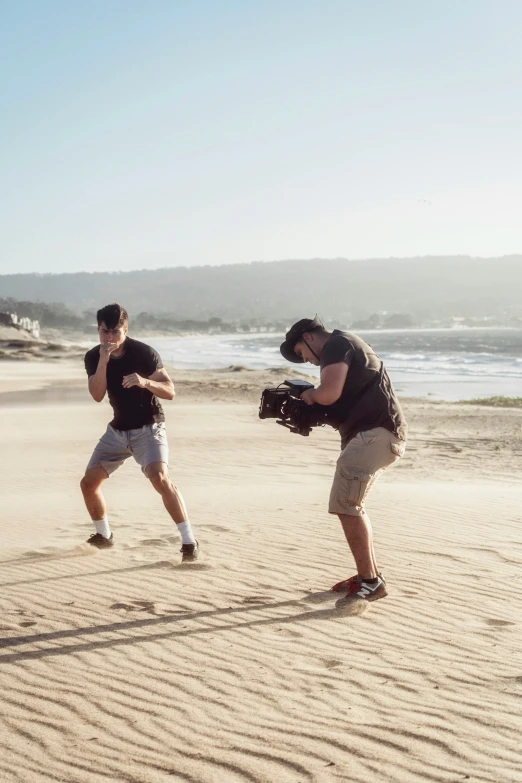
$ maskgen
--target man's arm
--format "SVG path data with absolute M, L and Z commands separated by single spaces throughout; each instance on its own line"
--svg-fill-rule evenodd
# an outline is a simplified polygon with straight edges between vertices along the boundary
M 321 370 L 319 387 L 313 389 L 305 390 L 300 398 L 304 400 L 309 405 L 316 403 L 323 405 L 330 405 L 336 402 L 341 396 L 346 379 L 349 367 L 347 363 L 343 361 L 337 363 L 328 365 Z
M 99 346 L 99 359 L 96 372 L 88 377 L 88 388 L 91 395 L 96 402 L 101 402 L 106 394 L 107 388 L 107 381 L 106 372 L 111 353 L 117 348 L 117 343 L 106 343 Z
M 147 378 L 144 378 L 136 373 L 124 376 L 122 383 L 123 387 L 128 389 L 134 386 L 148 389 L 153 394 L 161 399 L 172 400 L 175 396 L 175 391 L 173 382 L 164 368 L 160 368 Z
M 88 388 L 91 395 L 96 402 L 101 402 L 105 395 L 107 389 L 106 372 L 101 372 L 99 364 L 95 375 L 93 375 L 88 377 Z

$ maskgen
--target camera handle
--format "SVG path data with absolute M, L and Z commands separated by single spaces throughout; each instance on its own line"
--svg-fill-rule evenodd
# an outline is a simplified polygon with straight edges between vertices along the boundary
M 300 434 L 304 436 L 309 436 L 310 432 L 311 432 L 311 428 L 307 428 L 307 431 L 304 430 L 304 428 L 300 430 L 292 426 L 281 420 L 277 420 L 276 423 L 284 427 L 289 429 L 293 434 Z

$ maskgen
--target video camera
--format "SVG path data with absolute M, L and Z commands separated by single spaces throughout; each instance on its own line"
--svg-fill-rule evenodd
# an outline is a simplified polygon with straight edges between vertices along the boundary
M 291 432 L 305 436 L 309 435 L 313 427 L 324 426 L 328 424 L 335 427 L 340 424 L 329 406 L 323 406 L 315 403 L 309 407 L 299 396 L 307 389 L 313 388 L 313 384 L 303 380 L 286 380 L 277 387 L 264 389 L 261 398 L 259 413 L 260 419 L 271 418 L 276 418 L 279 425 L 289 428 Z

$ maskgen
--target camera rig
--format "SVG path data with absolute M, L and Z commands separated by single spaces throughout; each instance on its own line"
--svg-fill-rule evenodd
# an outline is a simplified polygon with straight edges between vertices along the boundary
M 299 397 L 307 389 L 313 388 L 313 384 L 303 380 L 286 380 L 277 387 L 265 388 L 262 394 L 259 411 L 259 419 L 276 418 L 278 424 L 287 428 L 293 433 L 308 436 L 314 427 L 329 425 L 337 428 L 339 423 L 330 406 L 323 406 L 318 404 L 308 405 Z

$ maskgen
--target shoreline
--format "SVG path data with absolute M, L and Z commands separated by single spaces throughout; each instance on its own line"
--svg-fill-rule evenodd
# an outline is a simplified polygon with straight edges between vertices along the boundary
M 470 326 L 460 325 L 440 327 L 382 328 L 366 329 L 368 328 L 337 327 L 349 332 L 354 331 L 361 334 L 374 336 L 395 334 L 399 335 L 430 334 L 470 334 L 480 332 L 516 332 L 522 330 L 522 324 L 517 325 L 498 325 Z M 222 337 L 226 338 L 235 337 L 284 337 L 284 330 L 263 328 L 239 329 L 230 331 L 212 330 L 199 331 L 195 330 L 169 331 L 149 329 L 141 330 L 133 329 L 131 321 L 131 335 L 140 340 L 153 339 L 178 339 L 196 337 Z M 28 336 L 13 328 L 13 336 L 7 335 L 6 327 L 0 335 L 0 348 L 3 343 L 17 341 L 29 344 L 47 343 L 62 344 L 68 346 L 87 346 L 91 347 L 97 343 L 95 326 L 90 331 L 81 332 L 69 329 L 41 328 L 39 339 Z
M 519 398 L 522 387 L 522 356 L 514 355 L 520 352 L 517 339 L 506 342 L 506 351 L 511 350 L 513 355 L 499 353 L 502 338 L 459 341 L 458 335 L 468 335 L 474 328 L 437 330 L 456 339 L 451 345 L 435 344 L 421 337 L 418 330 L 375 330 L 385 341 L 381 346 L 374 346 L 384 360 L 398 397 L 402 400 L 412 399 L 487 405 L 519 406 Z M 204 335 L 196 336 L 190 333 L 174 336 L 160 333 L 155 337 L 137 332 L 137 338 L 145 340 L 159 351 L 166 366 L 175 369 L 176 374 L 187 372 L 227 372 L 234 367 L 245 372 L 275 372 L 287 367 L 285 374 L 292 378 L 292 366 L 288 366 L 279 356 L 277 349 L 278 338 L 265 332 Z M 74 361 L 82 366 L 84 353 L 95 344 L 95 340 L 85 341 L 86 335 L 67 333 L 67 341 L 60 332 L 61 342 L 29 341 L 0 341 L 0 366 L 6 367 L 9 361 L 36 363 L 56 363 Z M 318 368 L 307 366 L 301 368 L 297 377 L 305 378 L 317 384 Z M 392 342 L 386 342 L 386 332 L 394 335 Z M 476 329 L 481 335 L 485 329 Z M 518 335 L 521 330 L 511 329 Z
M 32 345 L 29 349 L 14 348 L 13 352 L 3 354 L 0 347 L 0 365 L 4 378 L 46 378 L 50 384 L 56 374 L 84 379 L 83 357 L 87 348 L 76 345 L 61 345 L 44 343 L 41 347 Z M 277 385 L 287 378 L 295 378 L 317 382 L 317 379 L 308 372 L 302 372 L 292 367 L 270 367 L 263 369 L 256 369 L 238 365 L 209 368 L 194 368 L 178 367 L 165 361 L 166 368 L 176 381 L 180 381 L 188 387 L 194 387 L 211 377 L 217 383 L 226 377 L 231 389 L 263 389 L 259 384 Z M 473 405 L 496 408 L 519 408 L 522 402 L 522 397 L 495 394 L 479 397 L 454 400 L 438 398 L 434 395 L 404 395 L 398 383 L 394 384 L 402 405 L 413 401 L 420 403 L 424 402 L 434 405 Z M 35 382 L 34 388 L 42 388 L 42 383 Z M 0 378 L 0 396 L 2 392 L 2 383 Z

